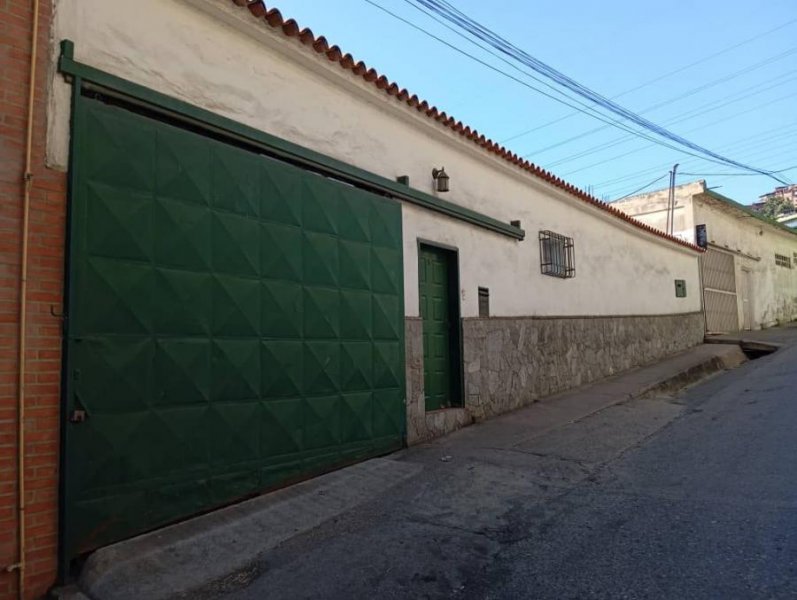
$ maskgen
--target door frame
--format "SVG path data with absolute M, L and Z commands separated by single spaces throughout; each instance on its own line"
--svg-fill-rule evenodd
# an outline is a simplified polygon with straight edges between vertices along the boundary
M 451 380 L 452 406 L 436 410 L 446 410 L 451 408 L 460 409 L 465 406 L 464 392 L 465 388 L 464 375 L 464 346 L 463 323 L 461 307 L 460 268 L 459 251 L 458 247 L 422 238 L 417 238 L 416 245 L 417 260 L 420 269 L 421 251 L 423 247 L 444 251 L 452 264 L 448 274 L 448 285 L 450 290 L 456 292 L 449 295 L 449 309 L 456 321 L 456 325 L 453 329 L 456 339 L 449 343 L 452 375 Z M 420 272 L 418 282 L 418 293 L 420 298 Z M 421 326 L 423 332 L 423 321 L 421 315 Z M 424 354 L 424 364 L 426 358 Z

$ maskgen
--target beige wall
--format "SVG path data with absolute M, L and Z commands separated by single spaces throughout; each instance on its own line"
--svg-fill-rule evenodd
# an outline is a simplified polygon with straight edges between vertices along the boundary
M 418 315 L 417 238 L 423 238 L 459 248 L 463 315 L 477 315 L 477 286 L 490 287 L 492 313 L 500 316 L 551 315 L 674 314 L 700 310 L 698 293 L 681 300 L 675 297 L 673 279 L 685 279 L 689 290 L 698 290 L 697 253 L 626 223 L 507 163 L 368 84 L 262 22 L 231 2 L 209 0 L 59 0 L 53 42 L 67 37 L 75 42 L 75 59 L 388 178 L 409 174 L 412 186 L 432 194 L 431 168 L 444 166 L 451 177 L 451 192 L 444 198 L 507 222 L 519 218 L 529 237 L 522 243 L 407 204 L 403 207 L 406 315 Z M 575 238 L 577 277 L 568 281 L 540 275 L 538 230 L 549 229 Z M 68 86 L 56 75 L 50 118 L 49 159 L 55 165 L 66 165 L 69 111 Z

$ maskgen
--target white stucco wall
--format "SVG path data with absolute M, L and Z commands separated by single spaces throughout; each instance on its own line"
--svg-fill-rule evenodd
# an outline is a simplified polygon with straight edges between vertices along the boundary
M 700 310 L 696 253 L 634 227 L 493 156 L 327 60 L 225 0 L 57 0 L 53 40 L 53 57 L 62 38 L 74 40 L 76 60 L 389 178 L 408 174 L 413 186 L 432 194 L 431 168 L 444 166 L 451 177 L 451 192 L 443 197 L 506 222 L 520 218 L 528 239 L 516 241 L 410 205 L 403 205 L 406 315 L 418 316 L 417 243 L 418 237 L 459 248 L 463 316 L 477 316 L 477 286 L 490 287 L 491 313 L 496 316 L 673 314 Z M 549 229 L 575 238 L 577 276 L 564 281 L 540 274 L 538 230 Z M 69 86 L 54 72 L 48 139 L 48 161 L 63 168 L 68 158 Z M 679 299 L 673 294 L 675 278 L 687 280 L 688 298 Z

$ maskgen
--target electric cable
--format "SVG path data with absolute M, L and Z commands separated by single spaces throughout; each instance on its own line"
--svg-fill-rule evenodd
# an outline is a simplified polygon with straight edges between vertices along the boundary
M 717 104 L 715 102 L 707 103 L 675 116 L 664 123 L 668 126 L 678 124 L 749 98 L 766 92 L 797 80 L 797 76 L 785 79 L 780 75 L 764 83 L 775 80 L 777 82 L 767 87 L 758 87 L 752 92 L 743 91 L 728 97 L 727 101 Z M 593 146 L 577 153 L 565 157 L 548 164 L 545 168 L 553 168 L 567 163 L 634 140 L 634 136 L 624 135 Z M 739 114 L 745 114 L 751 110 L 746 110 L 739 113 L 722 118 L 726 120 Z M 765 105 L 787 98 L 793 98 L 793 93 L 788 95 Z M 525 158 L 531 154 L 523 154 Z M 760 107 L 753 107 L 752 111 Z
M 718 173 L 693 173 L 683 172 L 678 174 L 683 176 L 706 177 L 718 177 L 722 176 L 726 177 L 743 176 L 757 176 L 756 174 L 748 173 L 734 173 L 730 172 Z M 782 173 L 797 169 L 797 165 L 773 171 L 773 173 Z
M 692 133 L 706 128 L 750 112 L 761 110 L 763 108 L 784 100 L 792 99 L 794 95 L 790 93 L 765 103 L 730 116 L 727 116 L 709 123 L 705 123 L 688 131 L 687 133 Z M 565 177 L 612 161 L 629 155 L 638 153 L 642 150 L 652 147 L 652 143 L 621 154 L 612 156 L 608 158 L 582 167 L 573 171 L 569 171 L 564 174 Z
M 720 84 L 734 79 L 762 67 L 797 53 L 797 46 L 772 57 L 770 57 L 745 69 L 741 69 L 731 75 L 722 77 L 704 84 L 675 96 L 645 108 L 639 112 L 640 115 L 648 113 L 657 109 L 674 103 L 681 100 L 692 96 L 704 90 L 713 88 Z M 571 143 L 605 130 L 608 126 L 604 125 L 587 131 L 536 150 L 525 153 L 524 157 L 541 154 L 551 150 Z
M 649 86 L 671 76 L 682 72 L 731 51 L 760 39 L 765 36 L 785 28 L 792 24 L 797 23 L 797 19 L 793 19 L 771 29 L 744 40 L 684 66 L 642 83 L 634 87 L 624 91 L 612 97 L 612 99 L 616 99 Z M 526 135 L 533 132 L 561 122 L 577 115 L 579 113 L 573 112 L 538 126 L 513 135 L 500 141 L 503 144 Z
M 665 139 L 722 163 L 744 170 L 758 173 L 784 183 L 766 170 L 739 162 L 708 149 L 686 139 L 619 105 L 532 56 L 483 26 L 443 0 L 412 0 L 439 15 L 499 51 L 567 90 L 661 138 Z
M 626 195 L 616 199 L 615 201 L 624 199 L 624 198 L 632 196 L 650 187 L 659 181 L 663 179 L 669 175 L 665 174 L 657 178 L 645 185 L 640 188 L 633 191 Z
M 625 131 L 657 144 L 682 153 L 720 164 L 728 165 L 727 161 L 720 158 L 709 158 L 673 145 L 644 133 L 630 128 L 619 121 L 615 120 L 608 116 L 600 114 L 587 104 L 571 98 L 575 102 L 585 107 L 585 111 L 532 85 L 467 52 L 417 25 L 371 0 L 363 0 L 367 3 L 455 51 L 500 74 L 516 82 L 553 100 L 583 113 L 605 123 L 611 124 Z M 549 83 L 543 82 L 546 86 L 551 87 Z M 557 89 L 556 92 L 562 94 Z
M 742 139 L 722 147 L 722 151 L 728 151 L 732 149 L 736 151 L 748 149 L 751 141 L 756 140 L 754 144 L 778 139 L 782 137 L 793 135 L 794 130 L 797 129 L 797 122 L 791 122 L 783 127 L 779 126 Z M 636 171 L 632 173 L 606 180 L 601 181 L 593 185 L 597 187 L 611 186 L 613 184 L 641 178 L 647 176 L 652 173 L 663 169 L 672 164 L 672 160 L 664 163 L 659 163 L 655 166 Z M 692 162 L 691 158 L 685 162 Z

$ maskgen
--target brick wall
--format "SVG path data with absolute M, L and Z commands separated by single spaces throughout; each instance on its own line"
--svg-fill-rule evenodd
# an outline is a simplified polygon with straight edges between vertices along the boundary
M 66 174 L 47 169 L 44 163 L 46 128 L 47 74 L 50 67 L 48 46 L 53 0 L 41 0 L 38 39 L 38 59 L 29 236 L 27 366 L 25 470 L 27 513 L 26 598 L 40 598 L 54 582 L 56 569 L 58 453 L 59 449 L 59 387 L 61 364 L 60 320 L 51 315 L 51 306 L 57 314 L 62 306 Z M 6 566 L 17 562 L 17 370 L 23 183 L 33 4 L 32 0 L 0 0 L 0 600 L 17 598 L 17 573 L 6 573 Z

